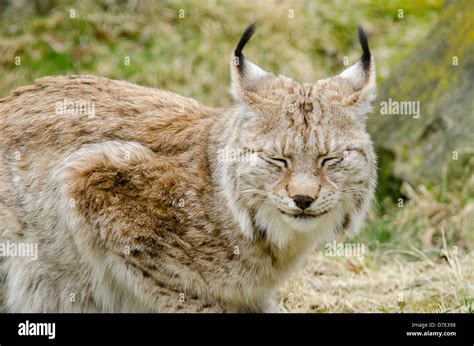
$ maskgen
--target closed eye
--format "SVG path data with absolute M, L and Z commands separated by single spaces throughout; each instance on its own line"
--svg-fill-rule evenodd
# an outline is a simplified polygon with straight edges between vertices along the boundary
M 287 160 L 282 158 L 270 158 L 271 160 L 276 161 L 282 163 L 286 166 L 287 164 Z
M 339 163 L 343 161 L 344 157 L 325 157 L 321 162 L 321 167 L 323 167 L 329 165 L 333 165 Z
M 262 159 L 267 162 L 272 164 L 277 165 L 281 167 L 288 167 L 288 162 L 286 159 L 279 157 L 271 157 L 261 156 Z

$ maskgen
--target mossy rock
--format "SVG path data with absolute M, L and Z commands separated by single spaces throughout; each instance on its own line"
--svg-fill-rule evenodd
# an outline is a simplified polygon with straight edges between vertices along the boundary
M 374 110 L 368 122 L 368 128 L 374 140 L 380 159 L 379 179 L 381 187 L 379 193 L 397 198 L 393 184 L 398 184 L 404 179 L 417 183 L 433 184 L 441 182 L 445 177 L 447 169 L 454 170 L 465 160 L 455 160 L 457 156 L 472 155 L 474 146 L 474 17 L 474 2 L 469 0 L 450 1 L 431 31 L 422 43 L 396 68 L 392 71 L 389 79 L 381 86 Z M 404 101 L 419 102 L 420 110 L 418 118 L 414 112 L 410 115 L 383 114 L 382 104 L 390 99 L 395 102 Z

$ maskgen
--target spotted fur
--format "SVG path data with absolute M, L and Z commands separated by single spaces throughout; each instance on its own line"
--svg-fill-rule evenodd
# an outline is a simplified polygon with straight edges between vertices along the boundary
M 360 228 L 375 186 L 375 155 L 363 122 L 375 91 L 375 65 L 365 40 L 364 59 L 335 77 L 307 84 L 266 72 L 245 58 L 241 51 L 255 29 L 250 27 L 233 56 L 231 65 L 233 105 L 224 109 L 209 108 L 191 99 L 163 91 L 93 76 L 48 77 L 37 80 L 35 84 L 17 89 L 0 101 L 0 240 L 39 244 L 38 260 L 22 257 L 5 257 L 1 264 L 4 292 L 4 310 L 14 312 L 221 312 L 225 311 L 256 312 L 276 311 L 273 291 L 304 259 L 306 254 L 317 241 L 331 240 L 338 232 L 355 232 Z M 65 99 L 86 100 L 95 105 L 95 115 L 58 115 L 57 104 Z M 293 200 L 295 195 L 309 196 L 315 201 L 299 216 Z M 219 155 L 226 150 L 245 154 L 242 160 L 221 160 Z

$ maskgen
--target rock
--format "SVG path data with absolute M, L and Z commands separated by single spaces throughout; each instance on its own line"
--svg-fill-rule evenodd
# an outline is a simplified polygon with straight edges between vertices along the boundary
M 447 169 L 456 169 L 456 165 L 465 165 L 466 159 L 472 157 L 474 149 L 474 2 L 469 0 L 449 1 L 439 19 L 421 44 L 397 67 L 392 70 L 390 76 L 379 90 L 379 96 L 374 105 L 374 111 L 368 121 L 368 127 L 376 146 L 379 157 L 379 170 L 380 197 L 389 196 L 399 199 L 399 187 L 402 180 L 427 183 L 438 183 L 445 175 Z M 380 114 L 392 110 L 402 113 L 406 105 L 412 105 L 411 114 Z M 418 118 L 415 113 L 417 101 L 420 108 Z M 458 160 L 453 159 L 458 154 Z M 401 104 L 408 101 L 413 103 Z

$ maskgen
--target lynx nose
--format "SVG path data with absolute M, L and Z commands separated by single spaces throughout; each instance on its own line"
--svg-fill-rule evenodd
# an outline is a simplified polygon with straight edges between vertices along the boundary
M 304 210 L 309 207 L 314 200 L 312 197 L 304 195 L 296 195 L 292 197 L 292 198 L 297 206 L 301 209 Z

